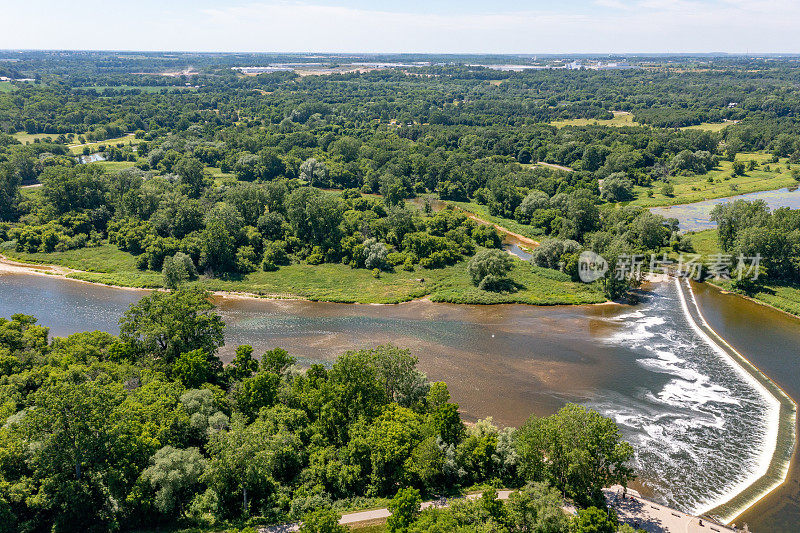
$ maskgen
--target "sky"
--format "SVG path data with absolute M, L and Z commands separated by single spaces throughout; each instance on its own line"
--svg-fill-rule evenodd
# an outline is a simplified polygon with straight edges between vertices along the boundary
M 383 52 L 567 54 L 572 53 L 800 53 L 800 0 L 484 0 L 302 0 L 122 0 L 0 0 L 0 49 L 60 49 L 249 52 Z

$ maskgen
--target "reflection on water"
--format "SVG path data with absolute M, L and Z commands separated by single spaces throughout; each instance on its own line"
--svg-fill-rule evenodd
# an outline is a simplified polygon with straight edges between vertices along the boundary
M 797 188 L 785 189 L 744 194 L 732 197 L 714 199 L 688 204 L 664 207 L 657 207 L 649 209 L 654 213 L 669 218 L 676 218 L 679 222 L 679 226 L 682 231 L 698 231 L 716 228 L 716 223 L 711 221 L 709 217 L 712 210 L 716 205 L 735 201 L 740 199 L 749 201 L 764 200 L 770 209 L 774 209 L 782 207 L 800 208 L 800 192 Z
M 734 347 L 748 356 L 749 360 L 770 377 L 787 393 L 797 400 L 800 396 L 800 320 L 731 294 L 726 294 L 704 284 L 697 284 L 696 289 L 697 298 L 710 325 Z M 748 523 L 753 531 L 797 532 L 800 521 L 800 462 L 795 444 L 795 458 L 789 470 L 789 480 L 738 519 L 738 523 Z
M 301 363 L 330 362 L 345 350 L 391 342 L 411 349 L 431 380 L 445 380 L 468 420 L 490 416 L 503 425 L 519 425 L 532 413 L 545 416 L 570 401 L 585 404 L 615 418 L 637 450 L 636 465 L 646 489 L 656 497 L 686 510 L 695 510 L 747 475 L 759 454 L 759 437 L 764 432 L 759 395 L 690 330 L 677 303 L 674 287 L 662 283 L 639 307 L 608 305 L 575 307 L 485 306 L 460 306 L 419 301 L 390 306 L 329 304 L 298 301 L 275 301 L 235 298 L 217 298 L 218 308 L 227 325 L 223 359 L 230 360 L 236 344 L 253 344 L 257 354 L 280 345 L 299 357 Z M 19 312 L 35 315 L 57 335 L 95 329 L 117 332 L 116 319 L 145 292 L 112 289 L 42 276 L 0 275 L 0 317 Z

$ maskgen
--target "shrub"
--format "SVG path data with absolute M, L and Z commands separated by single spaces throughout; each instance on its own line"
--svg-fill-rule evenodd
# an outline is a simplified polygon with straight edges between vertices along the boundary
M 468 271 L 472 280 L 473 284 L 484 290 L 493 290 L 497 288 L 502 281 L 506 278 L 512 267 L 512 259 L 509 254 L 504 251 L 503 250 L 487 250 L 477 253 L 469 262 L 468 267 Z

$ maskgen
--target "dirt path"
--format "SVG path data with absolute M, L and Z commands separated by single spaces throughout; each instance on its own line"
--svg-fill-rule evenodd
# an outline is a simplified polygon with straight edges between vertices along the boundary
M 538 161 L 537 165 L 543 166 L 559 170 L 561 170 L 569 172 L 573 172 L 575 170 L 574 169 L 564 166 Z
M 520 234 L 511 231 L 504 227 L 481 218 L 472 212 L 458 208 L 462 211 L 471 219 L 482 224 L 493 226 L 495 229 L 504 234 L 512 237 L 519 241 L 520 243 L 534 248 L 540 246 L 539 242 Z

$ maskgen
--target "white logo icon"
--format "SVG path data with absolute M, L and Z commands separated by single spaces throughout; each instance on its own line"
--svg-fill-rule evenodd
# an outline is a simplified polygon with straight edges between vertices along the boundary
M 608 270 L 608 262 L 601 256 L 591 251 L 583 251 L 579 257 L 578 271 L 581 281 L 587 283 L 591 283 L 603 277 Z

